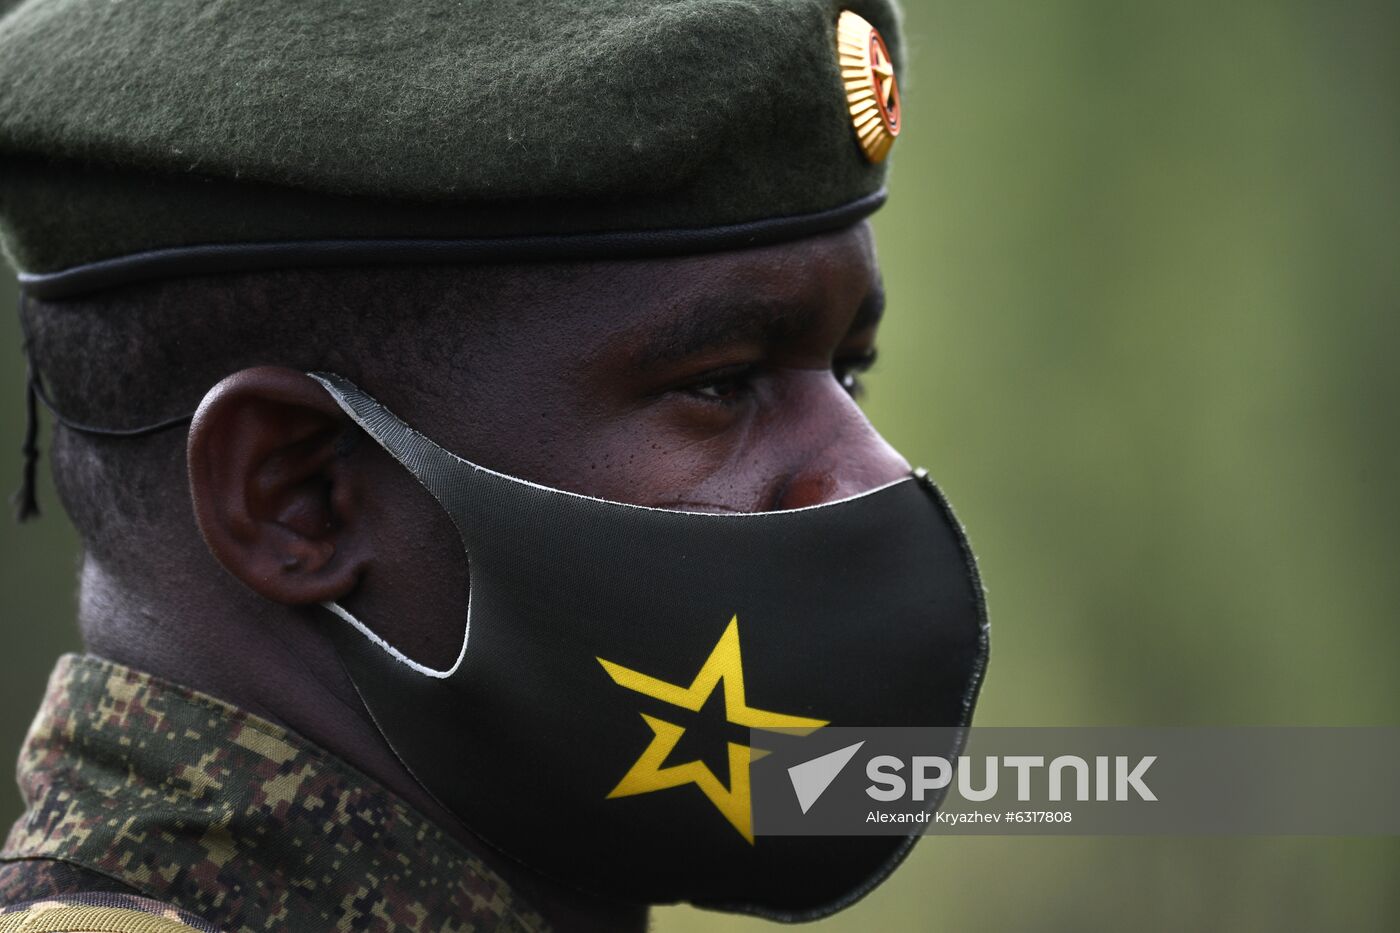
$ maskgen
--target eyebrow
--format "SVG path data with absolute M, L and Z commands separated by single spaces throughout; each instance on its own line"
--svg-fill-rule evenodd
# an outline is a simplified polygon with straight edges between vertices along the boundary
M 772 344 L 801 332 L 809 324 L 806 307 L 786 301 L 756 301 L 751 298 L 735 300 L 712 296 L 688 305 L 665 326 L 656 328 L 645 336 L 640 347 L 633 353 L 632 366 L 643 369 L 653 368 L 736 343 Z M 885 312 L 885 297 L 882 285 L 876 282 L 859 305 L 848 332 L 857 333 L 877 325 Z

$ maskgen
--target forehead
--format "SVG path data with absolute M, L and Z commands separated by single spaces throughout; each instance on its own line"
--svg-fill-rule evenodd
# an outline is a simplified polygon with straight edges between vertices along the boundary
M 814 291 L 866 287 L 879 282 L 873 238 L 868 223 L 863 222 L 846 229 L 784 243 L 748 249 L 622 265 L 623 270 L 664 285 L 658 296 L 681 298 L 703 295 L 706 291 L 732 291 L 739 287 L 777 299 L 785 296 L 797 300 Z
M 534 318 L 557 334 L 568 332 L 634 341 L 649 334 L 719 335 L 727 331 L 750 328 L 758 323 L 796 326 L 820 312 L 830 310 L 861 312 L 873 324 L 883 306 L 883 292 L 873 238 L 867 223 L 861 223 L 840 231 L 759 248 L 663 259 L 593 263 L 577 269 L 575 275 L 536 280 L 549 294 L 533 304 L 552 311 Z

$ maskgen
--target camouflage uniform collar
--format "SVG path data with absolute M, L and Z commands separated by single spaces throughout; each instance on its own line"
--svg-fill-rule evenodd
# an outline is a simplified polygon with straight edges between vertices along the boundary
M 517 899 L 504 880 L 409 806 L 365 776 L 292 732 L 207 695 L 93 656 L 65 655 L 60 659 L 20 755 L 19 779 L 27 810 L 10 832 L 0 859 L 57 858 L 102 873 L 148 896 L 187 910 L 228 931 L 299 930 L 372 930 L 384 933 L 484 930 L 541 931 L 545 922 Z

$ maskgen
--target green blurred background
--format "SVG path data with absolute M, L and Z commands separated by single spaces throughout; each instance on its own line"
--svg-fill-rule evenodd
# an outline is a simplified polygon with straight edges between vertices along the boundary
M 892 305 L 867 405 L 875 422 L 912 460 L 929 466 L 958 508 L 981 558 L 993 619 L 993 658 L 978 717 L 979 724 L 1395 724 L 1400 721 L 1400 572 L 1400 444 L 1395 411 L 1400 392 L 1400 3 L 1361 2 L 922 2 L 906 3 L 912 73 L 904 85 L 905 131 L 894 153 L 893 199 L 875 221 Z M 1400 841 L 1387 839 L 962 838 L 927 839 L 890 882 L 820 930 L 1400 930 Z M 0 754 L 17 748 L 55 654 L 77 646 L 72 618 L 75 542 L 45 478 L 46 519 L 22 528 L 5 524 L 0 549 Z M 13 313 L 0 333 L 0 446 L 15 453 L 0 475 L 18 480 L 23 370 Z M 681 907 L 656 912 L 659 933 L 767 928 Z M 0 821 L 18 813 L 17 792 L 0 784 Z

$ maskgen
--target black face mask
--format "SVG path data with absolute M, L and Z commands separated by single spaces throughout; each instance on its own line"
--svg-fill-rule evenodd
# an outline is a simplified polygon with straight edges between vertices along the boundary
M 940 493 L 921 473 L 839 502 L 787 511 L 746 514 L 707 514 L 632 506 L 543 487 L 474 465 L 433 444 L 341 376 L 314 374 L 352 419 L 424 484 L 453 519 L 467 553 L 470 579 L 468 615 L 460 654 L 450 670 L 433 670 L 406 657 L 337 604 L 336 646 L 383 737 L 421 785 L 485 843 L 558 882 L 605 897 L 651 903 L 681 902 L 784 919 L 808 919 L 845 907 L 883 880 L 913 844 L 913 837 L 753 837 L 748 789 L 749 728 L 812 731 L 828 724 L 863 726 L 968 726 L 988 654 L 983 597 L 970 550 Z

